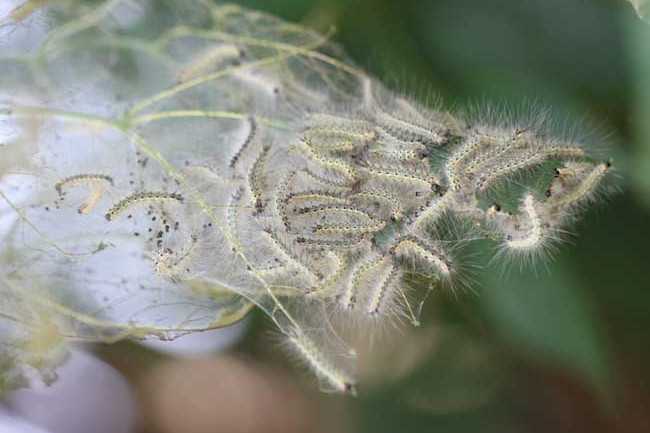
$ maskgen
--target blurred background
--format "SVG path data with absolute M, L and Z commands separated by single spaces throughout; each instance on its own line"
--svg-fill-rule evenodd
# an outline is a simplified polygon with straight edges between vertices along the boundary
M 314 382 L 287 360 L 269 335 L 270 323 L 258 313 L 230 328 L 183 337 L 171 343 L 121 343 L 74 351 L 53 388 L 18 391 L 8 396 L 0 412 L 0 432 L 140 432 L 144 433 L 261 432 L 445 432 L 650 432 L 650 137 L 650 23 L 639 18 L 642 1 L 594 0 L 250 0 L 235 2 L 322 30 L 336 26 L 335 38 L 357 63 L 389 85 L 425 101 L 439 94 L 447 107 L 495 103 L 518 104 L 525 99 L 550 108 L 561 118 L 578 120 L 600 140 L 594 146 L 614 158 L 622 192 L 589 212 L 575 229 L 578 235 L 549 262 L 504 273 L 487 264 L 493 251 L 482 247 L 472 257 L 478 267 L 472 292 L 433 291 L 426 302 L 420 329 L 405 329 L 376 341 L 364 360 L 363 379 L 356 399 L 320 394 Z

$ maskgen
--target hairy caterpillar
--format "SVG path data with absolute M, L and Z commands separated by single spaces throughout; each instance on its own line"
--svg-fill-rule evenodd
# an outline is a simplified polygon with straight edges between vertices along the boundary
M 243 152 L 245 152 L 251 142 L 255 139 L 257 128 L 257 123 L 254 117 L 248 117 L 249 130 L 246 137 L 244 141 L 240 147 L 230 161 L 230 167 L 234 167 L 237 163 Z
M 145 203 L 166 202 L 176 202 L 183 203 L 184 199 L 179 193 L 153 192 L 146 191 L 144 192 L 136 192 L 124 198 L 110 208 L 105 215 L 106 220 L 111 221 L 116 219 L 125 211 L 131 207 L 134 206 Z
M 612 169 L 611 162 L 597 162 L 577 138 L 554 133 L 551 127 L 533 116 L 512 119 L 476 118 L 438 106 L 429 107 L 391 91 L 362 71 L 323 35 L 258 12 L 203 0 L 167 0 L 187 12 L 184 18 L 157 7 L 153 0 L 142 0 L 152 12 L 131 22 L 123 19 L 125 11 L 138 13 L 129 0 L 103 0 L 87 7 L 66 9 L 57 2 L 27 2 L 19 17 L 43 7 L 54 23 L 44 39 L 24 56 L 11 51 L 22 45 L 9 34 L 0 46 L 0 62 L 27 71 L 17 86 L 0 84 L 0 94 L 12 94 L 9 108 L 0 107 L 0 117 L 34 120 L 40 167 L 22 163 L 15 171 L 36 172 L 48 165 L 62 172 L 60 153 L 71 157 L 89 173 L 69 176 L 54 184 L 59 197 L 80 184 L 93 188 L 78 212 L 90 213 L 101 200 L 103 187 L 120 197 L 98 220 L 66 221 L 61 216 L 39 213 L 45 193 L 37 181 L 23 189 L 29 213 L 10 205 L 29 229 L 31 249 L 16 229 L 3 239 L 0 254 L 23 257 L 0 268 L 30 289 L 29 266 L 43 267 L 72 293 L 40 302 L 74 323 L 73 329 L 97 331 L 85 339 L 102 341 L 103 335 L 115 329 L 163 338 L 231 323 L 228 318 L 241 318 L 253 303 L 270 316 L 293 350 L 319 378 L 327 390 L 354 394 L 356 378 L 345 364 L 355 359 L 341 329 L 354 320 L 377 327 L 405 319 L 418 323 L 407 298 L 406 278 L 416 274 L 436 286 L 459 279 L 464 262 L 453 253 L 458 238 L 493 240 L 511 257 L 529 257 L 547 249 L 601 192 Z M 85 268 L 73 259 L 82 253 L 92 256 Z M 99 173 L 100 159 L 111 166 L 111 176 Z M 113 270 L 111 263 L 126 256 L 132 262 Z M 142 38 L 139 26 L 149 25 L 152 33 Z M 40 93 L 41 105 L 33 105 L 33 92 Z M 512 203 L 509 213 L 496 203 Z M 119 68 L 132 65 L 127 75 Z M 112 275 L 125 273 L 116 283 Z
M 266 146 L 260 152 L 249 171 L 249 182 L 252 193 L 252 201 L 257 213 L 262 212 L 264 205 L 262 197 L 263 193 L 263 183 L 264 181 L 261 177 L 261 171 L 267 159 L 270 147 Z M 253 128 L 253 123 L 251 123 L 251 128 Z
M 102 174 L 77 174 L 65 178 L 55 184 L 55 189 L 59 195 L 63 195 L 63 189 L 79 184 L 91 184 L 105 182 L 110 185 L 114 184 L 113 178 L 110 176 Z
M 381 275 L 381 279 L 377 281 L 378 284 L 372 289 L 365 309 L 367 314 L 371 316 L 375 316 L 380 315 L 385 304 L 385 300 L 389 294 L 389 290 L 392 288 L 399 276 L 400 269 L 392 265 L 388 267 L 389 271 L 388 275 Z
M 508 235 L 507 242 L 510 248 L 520 250 L 532 249 L 539 245 L 543 239 L 542 223 L 541 218 L 535 206 L 536 206 L 533 195 L 527 195 L 523 201 L 522 209 L 526 218 L 529 227 L 528 232 L 521 237 L 516 237 L 512 235 Z
M 336 362 L 329 358 L 327 353 L 324 353 L 321 347 L 316 346 L 311 338 L 300 331 L 295 331 L 290 334 L 288 341 L 291 347 L 307 364 L 325 384 L 325 389 L 331 389 L 337 392 L 352 395 L 356 395 L 354 381 L 350 375 L 337 366 Z
M 106 184 L 113 186 L 114 182 L 112 177 L 104 174 L 78 174 L 76 175 L 68 176 L 55 184 L 55 189 L 61 199 L 65 194 L 64 189 L 76 186 L 77 185 L 93 185 L 93 189 L 85 202 L 78 209 L 79 214 L 87 214 L 91 212 L 101 197 L 103 189 Z

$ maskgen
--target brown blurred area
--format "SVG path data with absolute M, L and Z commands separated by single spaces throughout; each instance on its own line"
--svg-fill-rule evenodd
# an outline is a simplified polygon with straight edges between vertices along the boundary
M 532 364 L 514 354 L 507 358 L 496 354 L 483 339 L 469 335 L 461 328 L 431 325 L 412 332 L 405 332 L 398 338 L 394 335 L 378 342 L 360 353 L 363 366 L 360 397 L 356 399 L 319 393 L 314 378 L 294 372 L 295 368 L 267 341 L 257 340 L 253 344 L 222 353 L 182 358 L 167 357 L 131 343 L 122 343 L 102 348 L 101 355 L 122 373 L 134 386 L 139 409 L 138 433 L 303 433 L 373 431 L 372 424 L 359 426 L 359 417 L 382 419 L 383 431 L 416 431 L 409 424 L 409 416 L 421 422 L 436 418 L 467 418 L 469 423 L 476 413 L 490 423 L 495 422 L 488 413 L 497 410 L 494 402 L 506 402 L 508 416 L 496 423 L 505 431 L 547 432 L 646 433 L 650 424 L 650 391 L 641 377 L 645 368 L 633 354 L 623 355 L 614 363 L 618 366 L 615 398 L 607 401 L 598 398 L 592 389 L 560 367 L 550 368 Z
M 307 383 L 303 384 L 282 367 L 266 364 L 239 353 L 227 353 L 178 359 L 160 357 L 144 350 L 119 345 L 105 350 L 105 357 L 127 377 L 134 385 L 140 408 L 139 433 L 207 433 L 218 432 L 241 433 L 288 433 L 311 432 L 318 433 L 351 431 L 348 414 L 344 402 L 335 397 L 321 396 L 314 387 Z

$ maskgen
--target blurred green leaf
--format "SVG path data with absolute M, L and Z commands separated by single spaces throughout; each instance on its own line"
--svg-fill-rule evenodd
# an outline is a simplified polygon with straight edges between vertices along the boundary
M 450 327 L 438 329 L 437 345 L 423 365 L 405 380 L 403 393 L 405 401 L 411 406 L 432 414 L 445 415 L 474 411 L 487 404 L 495 398 L 503 385 L 506 374 L 504 361 L 488 343 L 470 334 L 461 328 Z
M 496 271 L 487 274 L 479 302 L 489 324 L 503 340 L 515 350 L 536 363 L 547 366 L 562 367 L 592 386 L 604 396 L 610 386 L 610 373 L 606 339 L 599 323 L 591 300 L 587 295 L 580 279 L 570 273 L 560 261 L 550 267 L 549 272 L 542 271 L 537 275 L 531 272 L 512 271 L 508 276 L 499 277 Z
M 632 101 L 635 115 L 632 119 L 635 149 L 635 153 L 632 163 L 630 174 L 640 195 L 640 199 L 645 205 L 650 207 L 650 26 L 642 24 L 636 21 L 627 21 L 624 26 L 627 32 L 630 57 L 635 79 L 636 79 L 634 97 Z

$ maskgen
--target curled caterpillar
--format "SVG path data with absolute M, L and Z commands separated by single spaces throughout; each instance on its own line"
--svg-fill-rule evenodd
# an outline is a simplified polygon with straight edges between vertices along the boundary
M 163 202 L 172 201 L 183 203 L 184 199 L 179 193 L 155 192 L 137 192 L 121 200 L 109 209 L 105 215 L 106 220 L 112 221 L 119 217 L 120 214 L 130 207 L 140 204 L 150 202 Z
M 79 174 L 67 177 L 56 183 L 55 188 L 61 200 L 65 194 L 64 189 L 65 189 L 77 186 L 83 186 L 87 185 L 92 186 L 92 191 L 86 200 L 78 209 L 78 214 L 89 214 L 100 200 L 105 186 L 108 185 L 113 186 L 114 182 L 112 177 L 104 174 L 94 174 Z
M 111 186 L 115 185 L 112 177 L 108 175 L 102 174 L 77 174 L 65 178 L 56 183 L 54 187 L 57 192 L 60 196 L 64 194 L 64 189 L 78 185 L 94 184 L 103 183 L 107 183 Z

